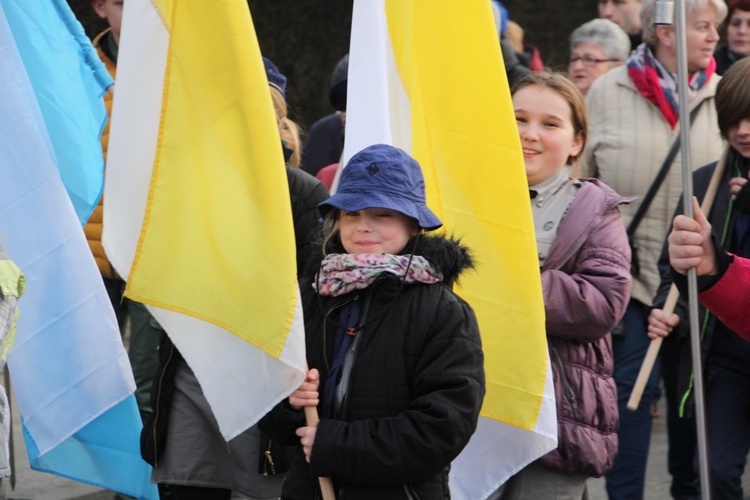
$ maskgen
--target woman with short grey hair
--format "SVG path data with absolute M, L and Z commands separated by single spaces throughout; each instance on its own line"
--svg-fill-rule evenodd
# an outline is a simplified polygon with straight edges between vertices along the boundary
M 642 38 L 643 42 L 650 46 L 655 47 L 659 46 L 659 40 L 657 34 L 657 26 L 663 26 L 674 31 L 674 27 L 670 25 L 655 25 L 656 7 L 656 0 L 645 0 L 641 9 L 640 15 L 642 26 Z M 709 6 L 713 7 L 720 23 L 724 20 L 728 12 L 728 8 L 724 0 L 684 0 L 687 21 L 695 10 L 703 11 L 709 8 Z
M 602 75 L 611 69 L 624 64 L 630 52 L 630 41 L 628 35 L 615 23 L 606 19 L 594 19 L 576 28 L 571 35 L 570 40 L 571 54 L 568 71 L 569 77 L 580 91 L 585 95 L 593 82 Z

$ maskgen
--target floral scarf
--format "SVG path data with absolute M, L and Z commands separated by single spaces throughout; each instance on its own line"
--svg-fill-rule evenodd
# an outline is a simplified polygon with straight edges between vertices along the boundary
M 424 257 L 419 256 L 384 254 L 348 254 L 328 254 L 321 264 L 321 268 L 313 287 L 321 296 L 337 296 L 345 294 L 351 291 L 366 288 L 379 276 L 385 272 L 393 274 L 403 279 L 408 266 L 408 272 L 404 280 L 406 284 L 419 283 L 436 283 L 442 281 L 443 277 Z
M 648 46 L 644 43 L 638 46 L 631 54 L 627 61 L 628 74 L 641 95 L 658 107 L 673 130 L 678 122 L 677 77 L 673 74 L 657 60 Z M 695 73 L 689 80 L 688 84 L 689 90 L 688 100 L 692 100 L 699 89 L 708 81 L 715 71 L 717 62 L 712 58 L 708 67 Z

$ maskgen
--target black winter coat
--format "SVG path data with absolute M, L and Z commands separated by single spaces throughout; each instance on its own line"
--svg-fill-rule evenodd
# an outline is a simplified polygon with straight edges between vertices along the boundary
M 298 275 L 303 270 L 313 251 L 311 236 L 319 226 L 320 215 L 317 210 L 317 205 L 329 198 L 329 193 L 326 187 L 318 180 L 306 172 L 286 165 L 289 186 L 295 237 Z
M 281 498 L 293 500 L 320 498 L 317 477 L 332 477 L 338 500 L 449 499 L 448 472 L 450 463 L 464 447 L 475 430 L 485 391 L 482 351 L 476 318 L 470 306 L 452 292 L 449 286 L 471 263 L 466 250 L 455 241 L 439 237 L 422 236 L 415 254 L 423 256 L 445 274 L 444 282 L 433 284 L 411 284 L 400 287 L 400 279 L 386 272 L 365 290 L 336 297 L 320 297 L 313 290 L 310 282 L 303 286 L 303 302 L 309 367 L 319 369 L 321 398 L 331 359 L 331 346 L 342 308 L 349 301 L 362 299 L 361 334 L 346 398 L 337 419 L 322 418 L 318 426 L 309 465 L 300 450 L 285 479 Z M 277 406 L 260 424 L 263 431 L 281 442 L 300 443 L 294 431 L 305 423 L 303 413 L 291 409 L 286 401 Z

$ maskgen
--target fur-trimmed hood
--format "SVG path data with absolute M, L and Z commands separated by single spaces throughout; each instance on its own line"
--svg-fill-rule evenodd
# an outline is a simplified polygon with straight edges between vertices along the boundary
M 443 281 L 446 285 L 451 286 L 457 281 L 462 273 L 470 269 L 474 269 L 474 260 L 470 249 L 461 243 L 461 240 L 454 237 L 440 234 L 430 235 L 422 233 L 418 239 L 415 255 L 420 255 L 424 257 L 442 273 L 444 277 Z M 409 251 L 413 242 L 410 243 L 405 250 Z

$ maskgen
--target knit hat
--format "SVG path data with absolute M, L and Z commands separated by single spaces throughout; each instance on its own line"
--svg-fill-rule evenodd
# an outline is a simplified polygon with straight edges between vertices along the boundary
M 442 226 L 442 222 L 425 204 L 425 184 L 419 163 L 402 150 L 386 144 L 377 144 L 368 147 L 353 156 L 343 170 L 337 192 L 327 200 L 317 206 L 319 211 L 324 217 L 331 207 L 347 212 L 353 212 L 370 208 L 383 208 L 399 212 L 417 220 L 420 227 L 426 230 L 433 230 Z

